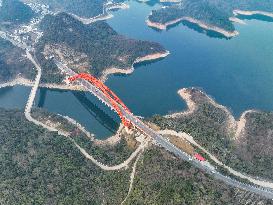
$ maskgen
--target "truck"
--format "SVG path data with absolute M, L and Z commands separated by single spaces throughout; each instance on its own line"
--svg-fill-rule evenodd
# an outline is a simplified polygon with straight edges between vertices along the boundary
M 194 157 L 198 160 L 202 162 L 207 160 L 203 157 L 203 156 L 198 153 L 196 153 L 195 152 Z

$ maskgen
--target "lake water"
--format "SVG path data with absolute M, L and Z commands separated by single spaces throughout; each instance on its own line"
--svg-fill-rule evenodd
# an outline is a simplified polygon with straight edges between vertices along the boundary
M 159 42 L 172 53 L 167 58 L 153 63 L 138 65 L 134 73 L 128 76 L 115 75 L 110 77 L 106 83 L 128 106 L 135 114 L 146 117 L 156 114 L 164 114 L 185 109 L 185 104 L 176 93 L 178 89 L 186 87 L 200 87 L 217 101 L 231 109 L 235 116 L 239 117 L 242 112 L 248 109 L 259 109 L 267 111 L 273 111 L 273 22 L 247 19 L 245 25 L 235 25 L 240 35 L 229 40 L 221 38 L 213 33 L 205 33 L 193 26 L 180 24 L 166 31 L 159 32 L 146 26 L 145 21 L 149 13 L 159 5 L 152 6 L 142 3 L 130 1 L 130 9 L 114 12 L 115 17 L 107 21 L 118 32 L 132 38 Z M 84 125 L 90 132 L 94 133 L 101 139 L 105 139 L 117 129 L 119 121 L 118 117 L 96 99 L 88 93 L 40 89 L 36 101 L 36 106 L 42 107 L 52 112 L 70 116 Z M 18 86 L 12 88 L 0 89 L 0 106 L 10 108 L 23 108 L 30 90 L 31 89 Z
M 237 118 L 244 110 L 255 108 L 265 110 L 273 110 L 273 23 L 271 22 L 252 20 L 246 20 L 247 25 L 240 25 L 236 24 L 236 28 L 240 33 L 240 35 L 230 40 L 209 37 L 203 33 L 199 33 L 181 24 L 167 31 L 158 32 L 146 26 L 145 21 L 152 9 L 150 6 L 131 1 L 129 10 L 121 10 L 115 13 L 115 17 L 108 21 L 111 26 L 120 33 L 134 38 L 155 41 L 161 43 L 165 48 L 171 52 L 171 55 L 161 61 L 145 66 L 139 67 L 131 76 L 113 76 L 108 80 L 107 85 L 117 92 L 120 97 L 137 113 L 145 116 L 149 116 L 156 113 L 162 114 L 183 109 L 185 105 L 180 99 L 176 93 L 178 89 L 191 86 L 200 87 L 208 94 L 212 96 L 220 103 L 230 108 Z

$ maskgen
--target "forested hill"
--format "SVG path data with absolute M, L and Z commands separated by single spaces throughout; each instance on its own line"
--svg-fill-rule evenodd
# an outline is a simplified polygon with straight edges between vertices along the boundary
M 65 12 L 74 14 L 81 17 L 88 18 L 94 17 L 99 15 L 103 13 L 103 9 L 104 5 L 107 1 L 108 0 L 26 0 L 24 1 L 35 3 L 39 3 L 48 5 L 53 12 Z M 113 1 L 116 2 L 120 2 L 123 0 L 119 0 L 117 1 Z
M 103 204 L 120 205 L 127 195 L 132 164 L 126 170 L 108 171 L 103 171 L 90 161 L 84 157 L 69 138 L 60 136 L 56 133 L 47 131 L 41 127 L 37 126 L 26 120 L 23 111 L 13 110 L 5 110 L 0 108 L 0 172 L 0 198 L 1 204 L 15 205 L 20 204 L 33 204 L 37 205 L 52 204 L 72 204 L 83 205 L 90 204 L 94 205 Z M 272 204 L 271 200 L 267 200 L 254 194 L 233 188 L 221 182 L 210 177 L 187 162 L 176 158 L 166 151 L 155 146 L 146 149 L 137 166 L 132 191 L 125 204 L 156 204 L 160 205 L 171 204 L 186 204 L 190 205 L 203 204 L 231 204 L 235 205 L 246 204 L 250 201 L 254 204 L 265 205 Z M 126 142 L 121 142 L 114 146 L 97 146 L 78 132 L 73 132 L 78 134 L 72 138 L 85 143 L 93 157 L 100 160 L 109 158 L 117 164 L 116 160 L 123 156 L 124 150 L 128 149 Z
M 153 22 L 165 24 L 167 22 L 173 21 L 173 20 L 185 17 L 190 17 L 198 20 L 204 23 L 224 29 L 228 31 L 234 31 L 235 29 L 232 23 L 229 18 L 233 16 L 233 10 L 256 11 L 273 12 L 273 0 L 267 0 L 263 1 L 257 0 L 199 0 L 185 0 L 178 4 L 174 4 L 171 6 L 159 9 L 160 10 L 154 10 L 150 16 L 149 15 L 149 20 Z
M 119 172 L 105 172 L 97 167 L 90 161 L 85 159 L 71 141 L 67 138 L 48 131 L 27 121 L 22 111 L 14 110 L 5 110 L 0 107 L 0 169 L 1 173 L 0 178 L 0 204 L 14 205 L 21 204 L 33 204 L 37 205 L 52 204 L 101 204 L 105 202 L 108 204 L 120 204 L 127 192 L 128 188 L 129 174 L 129 170 L 122 170 Z M 103 153 L 109 151 L 94 147 L 96 153 L 100 153 L 94 157 L 99 158 Z
M 143 57 L 150 54 L 161 53 L 165 52 L 164 48 L 160 44 L 146 41 L 130 39 L 118 34 L 105 22 L 101 21 L 86 25 L 82 23 L 66 13 L 60 13 L 55 16 L 49 15 L 45 17 L 41 24 L 40 28 L 43 30 L 44 34 L 37 46 L 37 53 L 42 53 L 49 56 L 57 56 L 72 67 L 82 68 L 76 71 L 89 72 L 99 77 L 106 68 L 115 68 L 126 69 L 130 68 L 135 60 L 139 57 Z M 40 62 L 46 66 L 43 57 L 40 56 Z
M 117 34 L 107 23 L 103 22 L 96 22 L 93 24 L 85 25 L 68 14 L 64 13 L 61 13 L 55 16 L 48 15 L 44 18 L 41 24 L 40 28 L 45 32 L 45 36 L 46 40 L 50 41 L 54 41 L 56 43 L 60 43 L 64 41 L 71 41 L 72 44 L 72 38 L 78 38 L 85 39 L 89 41 L 93 41 L 106 38 Z M 81 44 L 77 46 L 82 46 Z M 75 44 L 76 47 L 76 43 Z
M 19 76 L 28 79 L 34 79 L 34 78 L 36 74 L 35 70 L 33 70 L 33 66 L 31 62 L 25 57 L 23 55 L 25 54 L 23 50 L 15 46 L 9 42 L 1 38 L 0 39 L 0 83 L 10 81 Z
M 18 0 L 2 0 L 2 5 L 0 8 L 0 22 L 1 26 L 5 25 L 6 26 L 12 26 L 30 21 L 30 19 L 34 17 L 35 13 L 31 10 L 31 8 L 20 1 Z

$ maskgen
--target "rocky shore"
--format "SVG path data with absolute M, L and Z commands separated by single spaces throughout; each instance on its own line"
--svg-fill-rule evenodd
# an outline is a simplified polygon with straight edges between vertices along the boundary
M 105 70 L 100 78 L 101 81 L 104 82 L 106 81 L 109 75 L 114 74 L 131 74 L 134 70 L 134 65 L 138 63 L 154 60 L 162 58 L 164 58 L 170 54 L 170 52 L 169 51 L 165 51 L 165 52 L 150 54 L 143 57 L 138 57 L 134 62 L 131 67 L 126 69 L 114 68 L 109 68 Z
M 109 19 L 113 17 L 113 15 L 108 12 L 114 9 L 128 9 L 129 7 L 129 5 L 124 3 L 119 3 L 117 4 L 109 5 L 105 5 L 104 12 L 101 14 L 97 16 L 90 18 L 88 18 L 80 17 L 76 15 L 70 13 L 73 17 L 80 21 L 84 24 L 89 24 L 93 23 L 97 21 L 100 21 Z
M 38 87 L 45 88 L 53 89 L 68 90 L 74 90 L 83 91 L 86 90 L 82 87 L 78 85 L 66 84 L 67 83 L 57 84 L 51 83 L 53 84 L 46 83 L 42 83 L 38 85 L 40 86 Z M 31 87 L 34 85 L 34 81 L 28 80 L 30 79 L 20 78 L 15 78 L 15 79 L 8 82 L 2 83 L 0 83 L 0 89 L 3 88 L 8 87 L 12 87 L 18 85 L 24 86 Z
M 225 114 L 226 112 L 227 126 L 227 130 L 229 130 L 229 132 L 233 133 L 234 137 L 234 140 L 240 140 L 240 139 L 245 133 L 245 129 L 247 121 L 247 120 L 246 116 L 251 113 L 261 113 L 260 111 L 256 110 L 247 110 L 243 112 L 239 118 L 240 119 L 235 119 L 233 115 L 228 108 L 224 106 L 219 104 L 211 97 L 202 91 L 195 88 L 183 88 L 178 91 L 179 96 L 186 102 L 187 108 L 187 109 L 181 112 L 178 112 L 163 116 L 166 118 L 178 118 L 189 115 L 194 114 L 197 110 L 199 105 L 195 98 L 194 100 L 192 93 L 191 95 L 192 90 L 196 90 L 196 92 L 199 92 L 200 96 L 203 96 L 205 100 L 215 107 L 221 109 Z M 200 101 L 202 100 L 201 98 Z
M 241 15 L 247 16 L 260 15 L 273 18 L 273 13 L 261 11 L 252 11 L 238 10 L 234 10 L 233 12 L 234 16 Z
M 238 31 L 228 31 L 219 27 L 211 25 L 209 25 L 199 20 L 189 17 L 182 17 L 165 23 L 162 23 L 154 22 L 148 19 L 146 22 L 148 26 L 162 30 L 166 30 L 169 26 L 173 25 L 182 21 L 186 21 L 197 25 L 201 28 L 205 30 L 207 30 L 214 31 L 223 35 L 228 38 L 234 37 L 235 36 L 239 34 Z

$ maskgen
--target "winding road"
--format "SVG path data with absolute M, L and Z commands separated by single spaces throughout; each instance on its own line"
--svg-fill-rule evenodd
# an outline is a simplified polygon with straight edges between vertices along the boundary
M 26 105 L 25 110 L 25 116 L 27 119 L 28 120 L 39 126 L 41 126 L 49 130 L 50 131 L 57 132 L 62 135 L 67 135 L 64 133 L 62 133 L 56 129 L 46 125 L 35 119 L 31 116 L 31 111 L 33 106 L 37 91 L 39 87 L 40 79 L 41 79 L 42 71 L 41 67 L 34 59 L 34 58 L 31 53 L 27 50 L 26 49 L 26 54 L 28 59 L 32 62 L 35 67 L 37 71 L 37 74 L 34 82 L 34 86 L 32 88 Z
M 231 168 L 224 164 L 220 161 L 203 147 L 194 140 L 193 137 L 188 134 L 182 132 L 178 133 L 172 130 L 162 130 L 158 132 L 161 134 L 165 134 L 174 135 L 185 139 L 200 149 L 205 153 L 217 164 L 221 167 L 225 168 L 226 169 L 232 174 L 243 179 L 246 179 L 252 183 L 257 185 L 259 186 L 266 187 L 272 189 L 273 189 L 273 183 L 256 179 L 252 177 L 245 175 Z
M 127 111 L 121 106 L 120 107 L 121 111 L 126 118 L 128 120 L 142 133 L 147 136 L 152 138 L 156 144 L 162 147 L 172 153 L 176 156 L 184 160 L 189 162 L 196 167 L 202 170 L 211 175 L 215 178 L 225 182 L 225 183 L 238 188 L 258 194 L 263 196 L 267 198 L 273 199 L 273 190 L 267 187 L 263 188 L 262 187 L 258 187 L 243 183 L 217 172 L 213 166 L 207 166 L 199 161 L 193 158 L 175 146 L 171 143 L 165 138 L 161 135 L 152 129 L 131 113 Z M 78 79 L 78 83 L 97 97 L 100 101 L 106 105 L 111 109 L 115 111 L 111 105 L 108 99 L 104 96 L 103 92 L 102 92 L 93 85 L 87 81 L 82 79 Z M 75 76 L 77 73 L 70 69 L 65 65 L 55 59 L 55 62 L 59 69 L 69 77 Z
M 156 144 L 162 147 L 172 153 L 176 156 L 184 160 L 189 162 L 196 167 L 206 172 L 211 175 L 215 178 L 223 181 L 228 184 L 232 186 L 261 195 L 268 198 L 273 199 L 273 190 L 265 188 L 257 187 L 242 183 L 236 180 L 229 177 L 225 176 L 218 172 L 211 166 L 206 166 L 197 160 L 194 159 L 190 156 L 181 150 L 176 147 L 162 136 L 153 130 L 145 124 L 138 118 L 131 113 L 129 113 L 121 107 L 121 109 L 125 117 L 133 123 L 135 127 L 139 130 L 144 134 L 152 138 Z M 32 88 L 28 101 L 25 108 L 25 115 L 27 119 L 37 125 L 45 128 L 50 131 L 57 132 L 62 135 L 67 137 L 67 133 L 61 131 L 47 125 L 31 117 L 31 111 L 39 85 L 42 73 L 41 66 L 37 62 L 34 57 L 30 52 L 32 49 L 21 43 L 18 43 L 11 39 L 5 34 L 2 32 L 0 32 L 0 36 L 11 42 L 15 45 L 21 48 L 26 50 L 27 57 L 33 64 L 37 70 L 37 74 L 34 85 Z M 140 151 L 143 150 L 146 145 L 142 144 L 125 162 L 119 165 L 110 168 L 107 166 L 103 165 L 88 154 L 86 151 L 76 144 L 75 144 L 85 156 L 91 160 L 97 165 L 103 169 L 108 170 L 117 170 L 126 167 L 130 163 L 133 158 L 135 158 Z M 101 91 L 96 88 L 88 82 L 80 79 L 79 83 L 97 97 L 105 104 L 114 110 L 111 106 L 111 104 Z M 56 61 L 56 65 L 69 77 L 74 76 L 76 73 L 59 62 Z
M 71 138 L 70 139 L 69 134 L 63 131 L 47 125 L 35 119 L 31 116 L 31 111 L 34 104 L 35 97 L 38 89 L 42 73 L 42 71 L 41 67 L 37 62 L 30 52 L 26 50 L 27 57 L 34 65 L 37 70 L 37 74 L 35 80 L 34 85 L 31 90 L 25 109 L 25 116 L 29 121 L 50 131 L 54 132 L 58 132 L 58 134 L 69 138 L 86 158 L 90 160 L 96 165 L 102 169 L 106 171 L 111 171 L 118 170 L 123 168 L 127 168 L 128 166 L 131 162 L 139 153 L 140 152 L 144 150 L 144 149 L 148 144 L 148 140 L 143 140 L 139 146 L 130 156 L 130 157 L 120 164 L 112 166 L 108 166 L 103 164 L 90 155 Z

